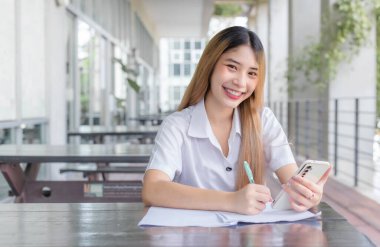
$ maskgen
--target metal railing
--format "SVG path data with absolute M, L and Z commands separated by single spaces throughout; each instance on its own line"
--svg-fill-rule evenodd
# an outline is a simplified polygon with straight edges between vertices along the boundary
M 288 136 L 289 141 L 292 145 L 293 152 L 298 159 L 312 159 L 329 160 L 334 166 L 334 176 L 344 179 L 354 186 L 365 186 L 380 192 L 380 182 L 376 182 L 376 178 L 380 178 L 380 161 L 376 162 L 376 155 L 373 149 L 374 145 L 380 145 L 375 140 L 377 128 L 376 98 L 338 98 L 340 99 L 316 100 L 294 100 L 285 102 L 281 101 L 270 102 L 268 105 L 272 110 L 283 127 Z

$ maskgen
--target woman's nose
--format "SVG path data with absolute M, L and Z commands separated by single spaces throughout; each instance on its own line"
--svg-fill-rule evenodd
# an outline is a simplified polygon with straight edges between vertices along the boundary
M 232 83 L 240 87 L 244 87 L 245 85 L 245 80 L 246 80 L 243 75 L 239 76 L 236 76 L 238 77 L 234 78 L 232 82 L 234 82 Z

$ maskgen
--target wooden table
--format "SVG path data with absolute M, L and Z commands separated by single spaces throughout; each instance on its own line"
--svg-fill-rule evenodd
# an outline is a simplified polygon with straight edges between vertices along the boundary
M 95 182 L 81 181 L 36 181 L 37 176 L 41 162 L 42 163 L 144 163 L 148 162 L 153 145 L 123 144 L 118 144 L 114 145 L 72 145 L 62 146 L 40 145 L 0 145 L 0 169 L 9 185 L 18 202 L 86 202 L 119 201 L 141 201 L 141 181 L 128 182 L 124 181 Z M 22 168 L 21 163 L 27 163 L 25 170 Z
M 105 203 L 97 204 L 90 203 L 86 204 L 0 204 L 0 246 L 48 246 L 52 247 L 79 246 L 200 246 L 273 246 L 342 246 L 347 247 L 374 246 L 367 238 L 355 229 L 343 218 L 328 205 L 323 202 L 320 206 L 323 215 L 317 219 L 311 219 L 290 223 L 262 224 L 243 224 L 232 227 L 211 228 L 189 227 L 157 227 L 141 228 L 136 225 L 141 219 L 146 211 L 142 203 Z
M 70 142 L 71 137 L 76 137 L 85 138 L 89 139 L 93 141 L 93 143 L 102 144 L 104 143 L 104 136 L 124 136 L 128 138 L 134 137 L 147 138 L 154 138 L 158 132 L 159 126 L 134 126 L 136 127 L 119 126 L 113 127 L 115 128 L 108 129 L 102 126 L 81 126 L 79 130 L 75 131 L 69 131 L 67 135 Z

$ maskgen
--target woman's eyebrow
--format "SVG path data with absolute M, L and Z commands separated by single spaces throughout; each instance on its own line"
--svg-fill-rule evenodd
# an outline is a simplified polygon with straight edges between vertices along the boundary
M 231 58 L 228 58 L 225 60 L 236 64 L 240 65 L 242 64 L 237 61 Z M 248 69 L 256 70 L 257 72 L 258 68 L 256 67 L 251 67 Z

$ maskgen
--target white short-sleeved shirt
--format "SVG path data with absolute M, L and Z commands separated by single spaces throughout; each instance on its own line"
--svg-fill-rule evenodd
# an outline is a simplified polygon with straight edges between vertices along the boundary
M 152 169 L 156 169 L 165 173 L 174 181 L 179 183 L 196 187 L 210 189 L 226 191 L 236 191 L 236 175 L 241 139 L 241 128 L 238 108 L 234 110 L 233 121 L 230 135 L 228 140 L 229 152 L 227 157 L 224 156 L 221 147 L 214 134 L 207 116 L 203 99 L 200 102 L 181 111 L 171 114 L 163 121 L 155 139 L 155 143 L 147 170 Z M 264 108 L 261 114 L 263 142 L 265 155 L 266 165 L 273 171 L 287 164 L 295 163 L 294 157 L 292 153 L 286 136 L 274 114 L 269 108 Z

